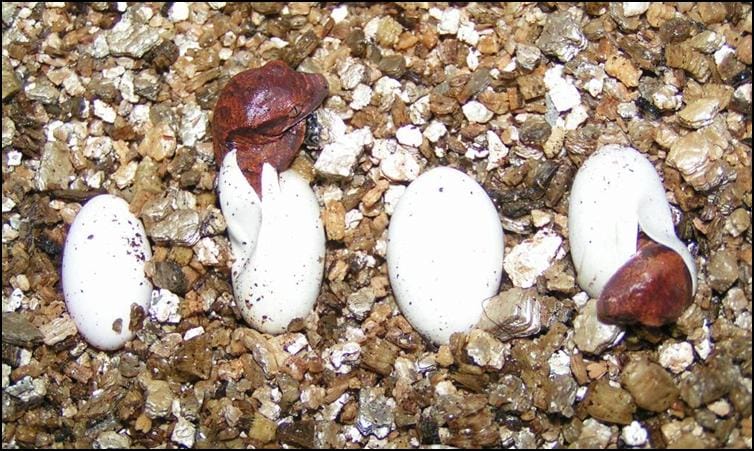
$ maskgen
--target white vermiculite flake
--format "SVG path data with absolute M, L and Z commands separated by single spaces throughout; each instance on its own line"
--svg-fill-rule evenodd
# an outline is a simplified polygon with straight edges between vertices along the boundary
M 482 103 L 475 101 L 470 101 L 465 104 L 462 108 L 463 113 L 467 120 L 471 122 L 481 123 L 485 123 L 492 119 L 493 113 L 485 107 Z
M 352 101 L 348 106 L 355 110 L 360 110 L 367 106 L 371 101 L 373 91 L 371 87 L 360 82 L 354 89 L 352 95 Z
M 648 438 L 648 433 L 644 427 L 640 423 L 636 421 L 632 421 L 631 423 L 623 428 L 621 433 L 621 437 L 625 444 L 629 446 L 641 446 L 645 444 Z
M 622 2 L 623 11 L 624 17 L 631 17 L 640 15 L 649 10 L 650 2 Z
M 437 26 L 438 34 L 442 35 L 447 34 L 454 35 L 458 33 L 461 19 L 461 11 L 455 8 L 451 8 L 441 11 L 434 8 L 429 12 L 434 17 L 438 17 L 440 21 Z
M 334 142 L 326 145 L 314 165 L 316 170 L 323 174 L 337 176 L 348 176 L 352 175 L 354 166 L 364 147 L 372 142 L 372 138 L 371 131 L 367 128 L 363 128 L 353 132 L 345 134 Z
M 159 322 L 178 323 L 181 318 L 179 311 L 180 298 L 169 290 L 163 289 L 158 290 L 153 290 L 149 308 L 149 315 L 154 318 Z
M 424 130 L 423 134 L 430 142 L 435 143 L 443 136 L 447 133 L 447 129 L 445 125 L 441 122 L 437 121 L 432 121 Z
M 555 107 L 559 112 L 567 111 L 575 107 L 581 103 L 581 97 L 577 89 L 571 81 L 563 78 L 563 65 L 556 65 L 546 71 L 544 79 L 545 85 L 548 91 L 547 95 Z
M 411 125 L 407 125 L 400 128 L 396 131 L 396 137 L 399 143 L 409 146 L 415 147 L 419 147 L 422 142 L 422 132 L 416 127 Z
M 187 20 L 189 17 L 189 4 L 185 2 L 174 2 L 168 12 L 168 18 L 173 22 L 179 22 Z
M 95 99 L 93 104 L 94 106 L 94 115 L 98 117 L 104 121 L 111 124 L 115 122 L 116 116 L 117 116 L 115 110 L 111 106 L 104 102 L 98 99 Z

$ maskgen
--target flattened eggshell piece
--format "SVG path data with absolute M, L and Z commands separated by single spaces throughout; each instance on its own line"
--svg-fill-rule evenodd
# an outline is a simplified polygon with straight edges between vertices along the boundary
M 422 334 L 438 344 L 448 343 L 451 333 L 470 330 L 479 320 L 483 311 L 483 302 L 497 293 L 501 281 L 504 249 L 503 232 L 496 209 L 482 187 L 470 177 L 455 169 L 441 167 L 425 172 L 409 185 L 395 209 L 389 225 L 387 255 L 389 278 L 399 307 L 411 324 Z
M 145 276 L 144 265 L 152 257 L 151 250 L 143 225 L 130 211 L 127 201 L 112 195 L 100 195 L 91 199 L 81 208 L 69 230 L 65 244 L 62 266 L 62 283 L 67 308 L 79 331 L 89 344 L 103 350 L 116 350 L 134 337 L 135 331 L 129 330 L 132 308 L 136 306 L 146 311 L 153 286 Z
M 219 183 L 220 203 L 227 222 L 235 260 L 232 269 L 232 279 L 237 304 L 244 319 L 253 327 L 263 332 L 275 334 L 284 332 L 292 319 L 306 317 L 313 307 L 319 292 L 324 266 L 325 238 L 318 202 L 309 184 L 294 171 L 286 171 L 279 175 L 271 165 L 264 164 L 261 178 L 263 193 L 261 202 L 238 168 L 229 158 L 235 158 L 233 151 L 225 157 Z M 226 163 L 229 167 L 225 177 Z
M 683 243 L 675 235 L 670 208 L 660 178 L 649 160 L 633 148 L 616 145 L 608 145 L 595 152 L 580 168 L 572 184 L 569 208 L 569 240 L 579 285 L 594 298 L 599 297 L 606 283 L 618 269 L 636 253 L 639 227 L 652 239 L 672 249 L 681 255 L 688 268 L 695 286 L 695 270 L 693 259 Z

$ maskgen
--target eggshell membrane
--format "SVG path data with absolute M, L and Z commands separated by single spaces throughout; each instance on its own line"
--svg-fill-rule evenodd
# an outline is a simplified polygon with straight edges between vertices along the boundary
M 598 298 L 610 277 L 636 253 L 639 228 L 653 240 L 672 249 L 682 257 L 691 275 L 694 292 L 696 288 L 696 271 L 693 258 L 684 244 L 675 234 L 670 208 L 662 182 L 650 161 L 633 148 L 616 145 L 608 145 L 595 152 L 580 168 L 574 180 L 571 190 L 569 209 L 569 237 L 572 257 L 576 268 L 578 284 L 594 298 Z
M 324 268 L 325 238 L 318 202 L 309 184 L 294 171 L 286 171 L 278 176 L 277 171 L 268 164 L 263 165 L 262 182 L 263 195 L 261 200 L 246 180 L 236 161 L 236 151 L 232 151 L 223 159 L 218 182 L 220 204 L 227 223 L 233 252 L 232 279 L 237 304 L 244 319 L 253 327 L 263 332 L 274 334 L 284 332 L 292 319 L 306 317 L 313 307 L 319 292 Z
M 65 244 L 62 265 L 62 279 L 64 295 L 68 311 L 81 334 L 89 344 L 103 350 L 116 350 L 134 337 L 135 332 L 129 329 L 133 304 L 146 311 L 153 286 L 145 276 L 144 265 L 152 257 L 151 250 L 143 225 L 130 211 L 126 201 L 113 195 L 99 195 L 88 201 L 79 212 L 69 230 Z M 120 332 L 114 331 L 114 324 L 120 319 Z
M 427 171 L 410 184 L 395 208 L 388 231 L 387 261 L 390 281 L 399 307 L 411 324 L 422 334 L 437 344 L 447 344 L 452 333 L 470 330 L 482 316 L 484 301 L 497 293 L 501 281 L 504 249 L 502 228 L 495 207 L 483 189 L 472 179 L 458 170 L 441 167 Z

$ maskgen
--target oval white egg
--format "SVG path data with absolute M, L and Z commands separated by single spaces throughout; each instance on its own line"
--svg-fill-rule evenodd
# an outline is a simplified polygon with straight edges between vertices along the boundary
M 290 170 L 280 174 L 269 164 L 263 165 L 262 182 L 262 200 L 246 180 L 238 166 L 234 150 L 224 158 L 218 179 L 218 189 L 221 207 L 226 220 L 234 257 L 232 268 L 232 281 L 237 305 L 244 319 L 253 327 L 263 332 L 275 334 L 284 332 L 293 319 L 306 317 L 312 309 L 319 293 L 324 268 L 325 252 L 325 236 L 318 202 L 309 184 L 294 171 Z
M 694 291 L 696 287 L 696 273 L 693 258 L 684 244 L 676 237 L 670 209 L 662 183 L 655 169 L 646 157 L 633 148 L 616 145 L 608 145 L 598 150 L 585 161 L 574 178 L 569 201 L 569 218 L 568 223 L 570 247 L 579 285 L 594 298 L 599 298 L 605 285 L 612 275 L 636 253 L 639 228 L 653 240 L 672 249 L 682 257 L 691 275 Z
M 70 228 L 65 243 L 62 267 L 62 281 L 65 300 L 70 315 L 81 334 L 89 344 L 103 350 L 116 350 L 134 337 L 135 331 L 129 329 L 133 309 L 141 308 L 146 311 L 153 286 L 146 276 L 144 270 L 145 262 L 152 258 L 151 250 L 142 222 L 132 214 L 126 201 L 113 195 L 99 195 L 88 201 L 80 210 Z
M 448 343 L 451 334 L 470 330 L 481 318 L 485 300 L 497 294 L 502 275 L 504 248 L 503 230 L 496 209 L 484 190 L 476 181 L 459 171 L 451 168 L 439 167 L 426 172 L 410 184 L 396 206 L 389 227 L 387 253 L 388 272 L 393 291 L 400 309 L 414 328 L 437 344 Z

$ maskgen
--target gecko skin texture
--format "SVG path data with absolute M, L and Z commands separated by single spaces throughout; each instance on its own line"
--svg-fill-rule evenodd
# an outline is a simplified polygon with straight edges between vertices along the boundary
M 280 173 L 288 168 L 298 152 L 305 138 L 306 126 L 305 118 L 321 104 L 329 92 L 327 81 L 322 75 L 301 73 L 291 69 L 283 62 L 276 59 L 259 68 L 247 70 L 234 76 L 221 91 L 214 109 L 212 132 L 215 157 L 218 164 L 222 164 L 226 153 L 237 149 L 237 161 L 245 177 L 257 193 L 262 194 L 261 183 L 262 166 L 267 162 Z

